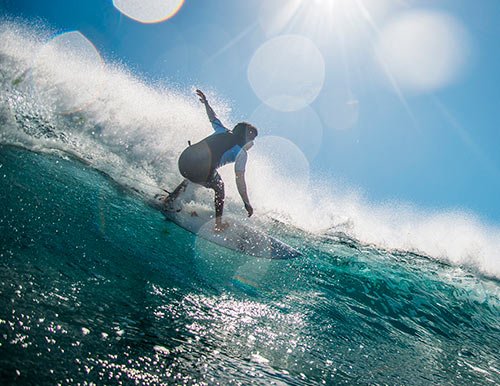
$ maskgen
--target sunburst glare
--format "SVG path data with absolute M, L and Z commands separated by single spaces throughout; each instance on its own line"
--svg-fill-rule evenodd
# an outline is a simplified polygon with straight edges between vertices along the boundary
M 269 36 L 285 32 L 302 34 L 312 38 L 319 44 L 331 42 L 332 38 L 339 34 L 348 36 L 352 39 L 357 38 L 359 34 L 375 23 L 381 22 L 390 9 L 395 8 L 394 1 L 386 0 L 316 0 L 312 1 L 294 0 L 276 0 L 267 1 L 262 5 L 260 15 L 260 24 L 265 33 Z

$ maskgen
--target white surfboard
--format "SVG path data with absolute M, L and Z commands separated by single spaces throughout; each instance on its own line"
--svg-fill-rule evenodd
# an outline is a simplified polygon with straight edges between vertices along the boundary
M 185 203 L 181 205 L 176 204 L 174 210 L 166 210 L 162 200 L 155 199 L 154 206 L 163 212 L 166 218 L 183 228 L 195 234 L 204 239 L 229 249 L 260 258 L 277 259 L 289 259 L 301 256 L 300 252 L 287 244 L 249 225 L 247 221 L 237 219 L 233 216 L 224 214 L 224 221 L 230 225 L 222 231 L 217 232 L 214 230 L 215 224 L 214 212 L 196 203 Z

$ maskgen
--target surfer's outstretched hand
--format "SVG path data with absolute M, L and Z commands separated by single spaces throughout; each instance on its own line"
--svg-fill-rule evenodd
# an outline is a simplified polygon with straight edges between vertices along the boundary
M 208 102 L 206 97 L 204 93 L 201 90 L 197 89 L 196 88 L 196 93 L 198 96 L 201 102 L 204 103 L 204 104 Z
M 249 203 L 245 203 L 245 209 L 246 209 L 248 213 L 248 217 L 251 217 L 253 214 L 253 208 Z

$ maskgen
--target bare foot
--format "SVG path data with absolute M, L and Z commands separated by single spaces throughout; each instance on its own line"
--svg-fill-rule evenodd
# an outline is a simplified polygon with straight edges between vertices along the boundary
M 229 223 L 225 222 L 219 222 L 221 223 L 216 223 L 214 229 L 215 232 L 218 233 L 222 232 L 229 227 Z
M 163 201 L 163 210 L 165 210 L 167 212 L 180 212 L 181 210 L 180 208 L 176 208 L 174 204 L 174 200 L 169 200 L 168 198 Z

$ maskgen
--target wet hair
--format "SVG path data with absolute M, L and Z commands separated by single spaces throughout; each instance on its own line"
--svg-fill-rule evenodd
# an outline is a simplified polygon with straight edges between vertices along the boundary
M 258 132 L 257 128 L 249 123 L 245 122 L 240 122 L 232 130 L 233 134 L 237 136 L 239 140 L 238 142 L 242 145 L 243 145 L 253 140 L 249 138 L 251 133 L 253 133 L 255 138 L 258 134 Z

